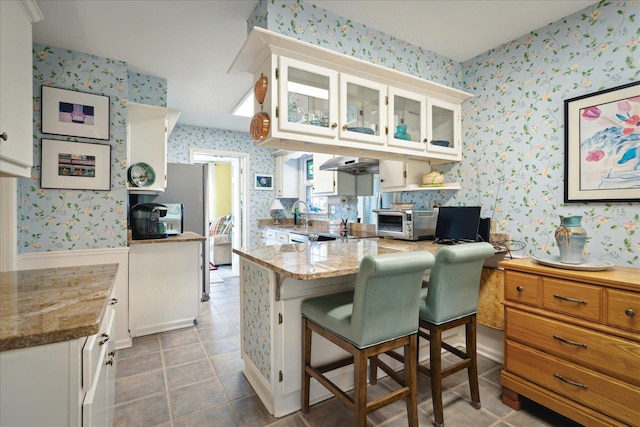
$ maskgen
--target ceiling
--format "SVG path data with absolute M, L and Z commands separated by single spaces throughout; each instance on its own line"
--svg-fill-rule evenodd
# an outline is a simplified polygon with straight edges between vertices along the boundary
M 252 86 L 252 77 L 246 74 L 230 75 L 227 71 L 247 35 L 247 21 L 258 0 L 181 0 L 150 1 L 146 0 L 115 1 L 111 0 L 36 0 L 45 19 L 33 26 L 34 41 L 53 46 L 126 61 L 131 71 L 168 79 L 168 107 L 183 111 L 178 123 L 190 125 L 247 132 L 250 119 L 233 116 L 231 112 Z M 595 3 L 591 0 L 317 0 L 307 2 L 349 19 L 455 60 L 464 61 Z

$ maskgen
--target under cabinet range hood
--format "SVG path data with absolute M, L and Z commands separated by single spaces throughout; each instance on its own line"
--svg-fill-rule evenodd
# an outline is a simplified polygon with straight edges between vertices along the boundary
M 325 171 L 337 171 L 344 172 L 355 175 L 379 173 L 379 160 L 377 159 L 344 156 L 342 157 L 336 157 L 331 159 L 320 165 L 319 169 Z

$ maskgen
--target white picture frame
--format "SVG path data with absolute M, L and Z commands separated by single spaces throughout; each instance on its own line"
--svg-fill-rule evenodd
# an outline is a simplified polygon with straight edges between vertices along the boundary
M 42 133 L 49 134 L 82 137 L 103 140 L 110 140 L 110 116 L 109 112 L 110 102 L 109 96 L 93 94 L 43 85 L 41 89 L 41 110 L 42 116 L 41 127 Z
M 42 155 L 41 162 L 41 188 L 45 189 L 111 190 L 111 146 L 107 144 L 74 142 L 48 139 L 42 139 L 41 151 Z

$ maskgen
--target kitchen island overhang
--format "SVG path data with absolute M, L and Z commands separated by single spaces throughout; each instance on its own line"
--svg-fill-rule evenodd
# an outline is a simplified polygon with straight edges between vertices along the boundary
M 233 250 L 240 258 L 241 354 L 245 365 L 244 374 L 270 413 L 278 418 L 301 409 L 302 370 L 301 365 L 301 322 L 300 305 L 304 299 L 353 289 L 355 279 L 361 259 L 366 255 L 427 250 L 435 254 L 442 246 L 429 241 L 411 242 L 377 238 L 362 239 L 342 239 L 326 242 L 313 242 L 265 246 Z M 318 336 L 314 336 L 312 363 L 317 364 L 328 363 L 345 357 L 347 353 Z M 352 367 L 348 366 L 332 372 L 331 380 L 345 390 L 353 389 Z M 334 396 L 314 380 L 311 384 L 310 396 L 311 405 Z M 420 350 L 421 362 L 428 358 L 428 343 L 422 342 L 423 346 Z M 457 330 L 452 330 L 445 338 L 456 340 Z

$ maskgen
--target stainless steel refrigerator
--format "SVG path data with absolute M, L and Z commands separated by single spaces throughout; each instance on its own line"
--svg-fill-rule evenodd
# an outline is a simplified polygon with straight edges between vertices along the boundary
M 180 203 L 184 205 L 183 231 L 191 231 L 202 235 L 207 239 L 203 242 L 202 253 L 202 301 L 208 300 L 210 291 L 209 262 L 210 257 L 209 248 L 209 235 L 208 231 L 209 223 L 209 204 L 208 200 L 209 194 L 209 164 L 189 164 L 167 163 L 167 186 L 164 192 L 152 200 L 157 203 Z

